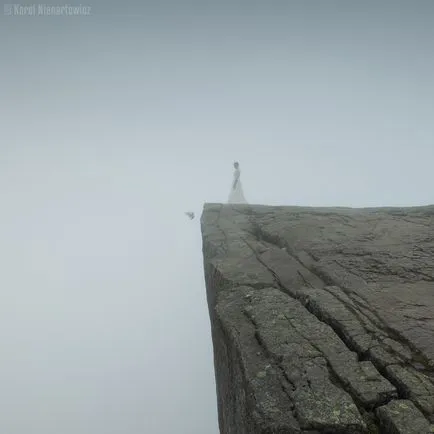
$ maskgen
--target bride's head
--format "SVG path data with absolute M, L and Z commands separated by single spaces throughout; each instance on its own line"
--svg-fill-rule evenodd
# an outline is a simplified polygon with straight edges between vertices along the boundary
M 239 168 L 239 164 L 236 160 L 234 163 L 235 164 L 233 164 L 235 169 L 238 169 Z

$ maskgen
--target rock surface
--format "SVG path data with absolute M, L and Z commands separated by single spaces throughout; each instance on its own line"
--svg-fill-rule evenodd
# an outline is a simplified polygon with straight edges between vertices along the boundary
M 343 208 L 316 208 L 207 204 L 201 217 L 205 275 L 213 341 L 220 430 L 222 434 L 356 433 L 399 434 L 434 433 L 434 207 L 357 209 Z

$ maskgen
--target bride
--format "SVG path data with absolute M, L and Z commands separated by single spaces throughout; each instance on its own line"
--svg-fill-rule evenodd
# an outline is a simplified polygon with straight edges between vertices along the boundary
M 232 185 L 228 200 L 228 203 L 233 204 L 248 204 L 244 196 L 240 179 L 240 171 L 238 162 L 234 162 L 234 172 Z M 195 217 L 195 212 L 189 211 L 184 213 L 192 221 Z
M 234 162 L 234 169 L 233 181 L 231 189 L 229 196 L 228 203 L 239 204 L 247 204 L 243 191 L 240 179 L 240 173 L 239 164 L 238 162 Z

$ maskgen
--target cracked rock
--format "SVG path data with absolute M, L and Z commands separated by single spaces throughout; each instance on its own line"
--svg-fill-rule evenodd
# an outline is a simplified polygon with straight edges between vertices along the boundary
M 415 406 L 412 401 L 406 400 L 395 400 L 386 405 L 378 408 L 376 412 L 379 419 L 380 425 L 385 432 L 393 434 L 427 434 L 432 432 L 430 425 L 421 412 Z
M 214 350 L 220 432 L 224 434 L 333 434 L 355 433 L 378 434 L 420 434 L 433 432 L 434 412 L 434 207 L 365 209 L 246 206 L 207 204 L 201 217 L 205 276 Z

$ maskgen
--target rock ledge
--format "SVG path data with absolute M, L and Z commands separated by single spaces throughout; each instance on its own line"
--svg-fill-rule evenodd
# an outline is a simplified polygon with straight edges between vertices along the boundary
M 273 207 L 269 206 L 206 204 L 201 218 L 205 276 L 213 340 L 220 432 L 224 434 L 245 434 L 336 433 L 421 434 L 434 432 L 434 207 L 357 209 L 338 208 Z

